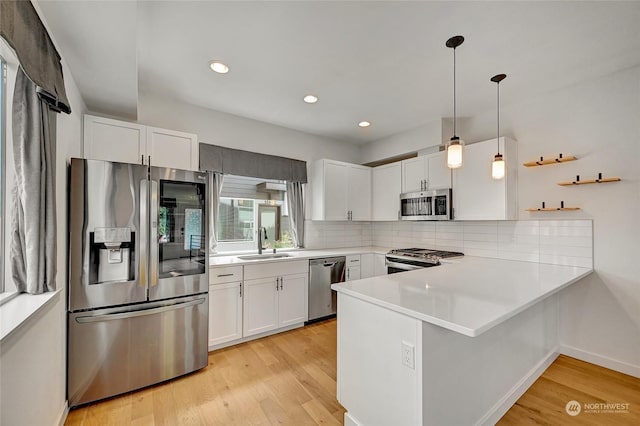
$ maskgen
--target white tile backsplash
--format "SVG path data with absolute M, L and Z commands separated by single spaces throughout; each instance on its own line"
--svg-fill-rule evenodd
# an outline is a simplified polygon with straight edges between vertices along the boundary
M 329 222 L 305 221 L 305 233 L 306 247 L 312 249 L 337 248 L 363 246 L 374 246 L 394 248 L 420 247 L 463 252 L 466 255 L 532 262 L 591 267 L 593 263 L 593 224 L 591 220 L 533 220 L 529 221 L 479 221 L 425 222 L 398 221 L 394 222 Z

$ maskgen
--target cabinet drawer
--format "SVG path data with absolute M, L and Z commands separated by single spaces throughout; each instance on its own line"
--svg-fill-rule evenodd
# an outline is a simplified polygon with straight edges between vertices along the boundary
M 281 261 L 269 263 L 263 263 L 251 265 L 244 265 L 244 275 L 245 279 L 253 279 L 271 277 L 276 277 L 293 274 L 308 273 L 308 269 L 309 261 L 305 259 L 306 260 Z
M 360 255 L 349 255 L 347 256 L 346 257 L 346 265 L 347 267 L 354 266 L 358 266 L 360 265 L 361 257 Z
M 211 268 L 209 274 L 209 284 L 220 284 L 224 283 L 242 281 L 243 279 L 243 266 L 223 266 L 219 267 Z

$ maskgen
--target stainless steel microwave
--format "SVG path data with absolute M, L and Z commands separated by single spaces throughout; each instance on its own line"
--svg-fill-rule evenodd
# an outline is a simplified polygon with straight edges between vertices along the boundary
M 438 189 L 436 190 L 406 193 L 400 195 L 400 220 L 450 220 L 453 218 L 452 211 L 452 189 Z

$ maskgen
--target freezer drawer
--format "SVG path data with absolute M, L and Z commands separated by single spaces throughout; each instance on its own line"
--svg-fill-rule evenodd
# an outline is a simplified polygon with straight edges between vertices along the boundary
M 197 370 L 207 365 L 208 294 L 193 296 L 131 306 L 68 314 L 68 381 L 67 396 L 71 407 L 141 388 Z

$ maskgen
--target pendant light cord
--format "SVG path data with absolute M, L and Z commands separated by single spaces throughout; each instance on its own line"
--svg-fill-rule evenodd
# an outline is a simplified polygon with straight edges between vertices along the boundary
M 497 84 L 497 139 L 498 151 L 498 155 L 500 155 L 499 144 L 500 123 L 500 104 L 499 85 L 499 81 Z
M 453 127 L 453 131 L 454 139 L 456 136 L 456 49 L 454 46 L 453 51 L 454 72 L 453 87 L 453 95 L 454 100 L 453 107 L 454 116 Z

